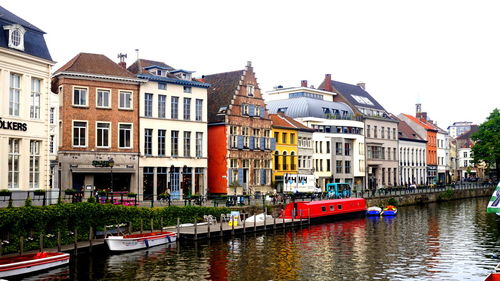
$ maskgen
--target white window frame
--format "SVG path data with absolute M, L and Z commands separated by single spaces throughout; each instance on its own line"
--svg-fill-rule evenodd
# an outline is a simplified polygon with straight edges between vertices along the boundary
M 9 78 L 9 116 L 20 116 L 20 109 L 21 91 L 23 79 L 21 74 L 15 73 L 10 73 Z M 12 80 L 14 76 L 20 77 L 19 78 L 19 85 L 14 85 L 17 86 L 19 87 L 14 87 Z
M 196 157 L 201 158 L 199 157 L 203 157 L 203 132 L 196 132 L 196 140 L 195 138 L 196 144 L 196 149 L 195 154 L 196 152 Z
M 242 104 L 242 115 L 249 115 L 249 105 L 247 104 Z
M 247 85 L 247 96 L 254 96 L 254 85 L 249 85 L 251 84 Z
M 42 141 L 38 140 L 30 140 L 30 147 L 29 151 L 30 155 L 29 162 L 29 185 L 28 183 L 29 188 L 34 189 L 39 189 L 40 187 L 40 161 L 41 155 L 40 150 L 42 146 Z M 35 145 L 36 148 L 33 152 L 32 145 Z
M 186 93 L 192 93 L 192 87 L 190 86 L 183 86 L 183 92 Z
M 32 77 L 31 80 L 30 104 L 30 118 L 33 119 L 40 119 L 41 105 L 41 91 L 42 87 L 43 79 Z M 39 87 L 38 89 L 34 89 L 34 81 L 38 81 L 39 83 Z
M 71 139 L 72 147 L 80 148 L 84 148 L 88 147 L 88 143 L 89 135 L 88 136 L 89 127 L 88 120 L 72 120 L 72 137 Z M 74 136 L 75 122 L 81 122 L 86 123 L 85 132 L 85 145 L 75 145 L 74 142 Z
M 129 90 L 119 90 L 118 93 L 118 108 L 121 110 L 133 110 L 133 91 Z M 130 107 L 122 107 L 121 102 L 121 98 L 122 94 L 126 94 L 125 93 L 129 94 Z
M 75 107 L 88 107 L 89 99 L 89 87 L 75 86 L 73 86 L 72 89 L 71 100 L 72 98 L 72 106 Z M 74 97 L 75 95 L 75 90 L 78 89 L 85 90 L 85 104 L 76 104 L 74 103 L 75 99 Z
M 195 121 L 203 121 L 203 106 L 204 100 L 202 99 L 196 99 L 195 102 Z
M 96 108 L 103 108 L 108 109 L 112 107 L 112 93 L 111 89 L 101 88 L 96 88 L 96 96 L 95 94 L 96 100 Z M 108 92 L 108 106 L 100 105 L 99 106 L 98 100 L 99 102 L 99 92 Z
M 121 149 L 131 149 L 134 145 L 133 141 L 134 139 L 134 127 L 133 123 L 124 122 L 120 122 L 117 124 L 118 132 L 118 148 Z M 131 125 L 130 130 L 130 146 L 128 147 L 124 147 L 120 146 L 121 139 L 120 135 L 120 125 Z
M 95 124 L 95 146 L 98 148 L 109 148 L 111 147 L 112 139 L 112 123 L 107 121 L 96 121 Z M 106 146 L 99 146 L 98 143 L 98 125 L 99 123 L 108 124 L 108 145 Z
M 20 178 L 19 179 L 20 167 L 20 163 L 21 139 L 17 138 L 9 138 L 8 155 L 8 163 L 10 163 L 13 168 L 11 171 L 8 167 L 8 189 L 17 189 L 19 188 L 19 184 Z M 13 142 L 13 146 L 15 141 L 16 143 L 17 141 L 17 152 L 14 148 L 12 152 L 10 148 L 10 143 L 11 139 Z

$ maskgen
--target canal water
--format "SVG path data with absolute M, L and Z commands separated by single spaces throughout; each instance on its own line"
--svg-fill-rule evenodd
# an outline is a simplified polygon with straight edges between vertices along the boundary
M 358 218 L 308 226 L 300 229 L 253 234 L 232 239 L 197 242 L 185 242 L 172 246 L 161 246 L 140 251 L 112 255 L 103 247 L 94 249 L 92 255 L 85 254 L 72 257 L 70 266 L 33 276 L 25 280 L 48 280 L 61 279 L 84 280 L 284 280 L 483 280 L 500 261 L 499 229 L 500 217 L 485 212 L 489 197 L 400 208 L 396 218 Z

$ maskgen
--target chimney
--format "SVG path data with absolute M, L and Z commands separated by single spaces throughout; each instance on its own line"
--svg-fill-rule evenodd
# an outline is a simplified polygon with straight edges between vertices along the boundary
M 306 80 L 301 80 L 301 87 L 308 87 L 308 81 Z
M 333 90 L 331 84 L 331 74 L 325 74 L 324 85 L 324 86 L 325 91 L 329 91 L 332 92 Z
M 252 62 L 251 61 L 247 61 L 247 63 L 246 67 L 248 68 L 252 67 Z
M 417 112 L 416 114 L 416 118 L 423 121 L 427 121 L 427 112 Z
M 366 84 L 364 82 L 361 82 L 357 83 L 357 85 L 358 86 L 364 90 L 366 90 Z
M 118 56 L 119 60 L 120 60 L 118 64 L 119 65 L 125 69 L 126 69 L 126 65 L 125 58 L 127 58 L 127 54 L 119 53 Z

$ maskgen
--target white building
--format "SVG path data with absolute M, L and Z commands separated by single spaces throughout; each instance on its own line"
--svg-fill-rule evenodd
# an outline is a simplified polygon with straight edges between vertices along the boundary
M 158 194 L 169 192 L 172 199 L 181 199 L 185 196 L 199 194 L 206 195 L 207 157 L 207 90 L 209 84 L 196 81 L 191 77 L 192 71 L 177 70 L 161 62 L 139 59 L 127 69 L 136 74 L 138 78 L 148 80 L 140 87 L 140 126 L 139 137 L 140 141 L 139 176 L 139 187 L 144 199 L 156 198 Z
M 343 182 L 350 183 L 356 190 L 361 190 L 365 184 L 365 148 L 363 132 L 364 123 L 356 119 L 351 108 L 343 102 L 333 102 L 333 97 L 336 93 L 311 88 L 307 87 L 307 81 L 302 81 L 301 87 L 283 88 L 277 88 L 266 93 L 267 106 L 270 113 L 282 112 L 309 127 L 315 129 L 313 136 L 313 166 L 318 188 L 324 189 L 326 184 L 332 182 Z
M 438 129 L 437 136 L 437 175 L 438 179 L 437 182 L 443 184 L 451 182 L 449 167 L 449 149 L 450 145 L 449 144 L 448 133 L 436 125 L 434 126 Z
M 453 125 L 449 126 L 448 127 L 448 131 L 450 136 L 454 138 L 461 135 L 466 132 L 471 130 L 471 129 L 473 125 L 474 127 L 473 122 L 462 121 L 464 122 L 454 122 Z
M 0 23 L 2 31 L 0 45 L 0 154 L 3 159 L 0 163 L 0 189 L 7 188 L 11 190 L 26 190 L 47 189 L 49 185 L 49 153 L 48 149 L 49 135 L 49 112 L 50 80 L 51 68 L 54 64 L 44 39 L 44 32 L 33 25 L 0 6 Z
M 427 167 L 426 162 L 426 143 L 428 142 L 421 137 L 404 121 L 400 120 L 398 127 L 400 174 L 400 181 L 403 186 L 408 186 L 412 184 L 420 185 L 425 184 Z

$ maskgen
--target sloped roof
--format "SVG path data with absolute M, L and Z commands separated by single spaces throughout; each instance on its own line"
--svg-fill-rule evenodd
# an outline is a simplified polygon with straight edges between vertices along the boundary
M 118 77 L 135 78 L 135 75 L 117 64 L 107 57 L 103 55 L 99 54 L 84 53 L 80 53 L 73 58 L 55 72 L 55 75 L 62 72 L 79 73 L 110 76 Z
M 359 86 L 336 81 L 332 80 L 330 85 L 353 105 L 361 107 L 370 108 L 386 111 L 368 92 Z M 359 97 L 370 100 L 371 104 L 360 102 Z
M 0 28 L 2 32 L 0 32 L 0 47 L 8 49 L 14 51 L 27 54 L 48 60 L 52 61 L 52 59 L 46 43 L 44 37 L 45 32 L 23 19 L 17 16 L 1 6 L 0 7 Z M 24 36 L 24 51 L 13 49 L 8 47 L 9 33 L 3 30 L 3 27 L 12 24 L 18 24 L 22 26 L 26 29 Z
M 423 121 L 413 116 L 406 114 L 402 114 L 411 120 L 415 123 L 424 128 L 428 130 L 430 130 L 437 131 L 438 129 L 431 124 L 425 121 Z
M 169 69 L 173 70 L 174 68 L 168 65 L 163 62 L 151 60 L 143 59 L 137 59 L 133 64 L 129 66 L 127 70 L 135 74 L 143 74 L 150 73 L 144 69 L 144 68 L 152 66 L 158 66 L 167 69 Z
M 279 114 L 269 114 L 269 116 L 272 121 L 273 127 L 279 127 L 284 128 L 295 129 L 303 131 L 314 131 L 313 129 L 308 127 L 297 121 L 292 118 L 291 117 L 281 113 L 277 113 Z
M 270 101 L 267 103 L 267 107 L 270 113 L 277 113 L 280 108 L 286 108 L 285 114 L 293 118 L 308 117 L 326 118 L 323 108 L 342 110 L 346 111 L 352 115 L 353 113 L 352 109 L 344 103 L 321 100 L 305 97 L 298 98 L 279 100 Z
M 401 139 L 415 141 L 427 142 L 417 134 L 404 120 L 399 120 L 398 127 L 398 138 Z
M 224 115 L 217 114 L 220 108 L 224 106 L 228 107 L 231 103 L 231 102 L 244 73 L 244 70 L 236 70 L 238 71 L 227 72 L 215 74 L 207 75 L 203 76 L 203 80 L 212 85 L 208 90 L 208 96 L 207 98 L 208 102 L 207 106 L 208 122 L 213 123 L 223 122 L 225 120 Z

